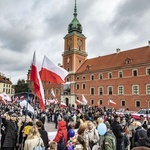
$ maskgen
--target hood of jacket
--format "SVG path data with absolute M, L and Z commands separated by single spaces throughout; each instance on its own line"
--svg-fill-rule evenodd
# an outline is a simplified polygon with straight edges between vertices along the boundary
M 62 130 L 66 129 L 66 122 L 64 121 L 59 121 L 58 124 L 58 129 L 61 130 Z

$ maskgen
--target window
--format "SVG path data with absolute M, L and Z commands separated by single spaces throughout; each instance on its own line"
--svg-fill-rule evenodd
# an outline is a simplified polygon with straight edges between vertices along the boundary
M 85 79 L 85 76 L 82 76 L 82 79 Z
M 94 80 L 94 75 L 91 75 L 91 80 Z
M 147 75 L 150 75 L 150 68 L 147 68 Z
M 99 75 L 99 79 L 102 80 L 103 78 L 103 76 L 101 72 Z
M 132 89 L 132 93 L 135 95 L 139 94 L 139 86 L 137 85 L 133 85 Z
M 121 106 L 126 106 L 126 101 L 124 100 L 121 101 Z
M 91 105 L 95 104 L 94 103 L 94 100 L 91 100 Z
M 69 66 L 67 69 L 68 73 L 70 70 Z
M 79 63 L 82 63 L 82 60 L 79 60 Z
M 56 88 L 55 93 L 58 94 L 59 94 L 59 89 Z
M 109 86 L 108 89 L 108 95 L 112 95 L 112 86 Z
M 146 94 L 150 95 L 150 84 L 149 84 L 147 85 L 146 86 L 146 92 L 147 90 Z
M 134 69 L 133 72 L 133 76 L 137 76 L 138 74 L 137 75 L 137 70 Z
M 103 105 L 103 100 L 101 98 L 99 101 L 99 105 Z
M 108 74 L 108 78 L 111 79 L 112 77 L 112 73 L 110 71 Z
M 82 84 L 82 89 L 85 89 L 85 83 Z
M 148 102 L 148 108 L 150 108 L 150 99 Z M 150 113 L 149 112 L 149 114 L 150 114 Z
M 118 95 L 123 95 L 124 93 L 124 86 L 118 86 Z
M 103 87 L 99 87 L 99 95 L 103 95 Z
M 76 77 L 77 80 L 79 80 L 79 77 Z
M 67 78 L 66 81 L 69 82 L 69 78 Z
M 3 84 L 4 86 L 5 88 L 5 84 Z
M 76 84 L 76 89 L 79 89 L 79 84 Z
M 93 95 L 94 95 L 94 88 L 92 88 L 94 87 L 90 88 L 90 94 Z
M 118 72 L 118 77 L 121 78 L 123 77 L 123 72 L 121 71 Z
M 135 103 L 135 107 L 141 107 L 141 101 L 140 100 L 136 100 Z

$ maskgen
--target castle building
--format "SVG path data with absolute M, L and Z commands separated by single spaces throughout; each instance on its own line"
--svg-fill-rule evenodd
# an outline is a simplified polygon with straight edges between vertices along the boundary
M 88 101 L 88 105 L 92 106 L 96 106 L 105 107 L 103 106 L 109 107 L 108 103 L 110 99 L 116 103 L 115 109 L 124 108 L 129 108 L 129 110 L 138 110 L 141 108 L 145 108 L 150 107 L 150 41 L 147 46 L 146 46 L 124 51 L 117 49 L 115 53 L 90 59 L 87 59 L 86 44 L 86 38 L 82 32 L 82 26 L 77 18 L 77 11 L 76 0 L 75 0 L 74 13 L 74 17 L 68 27 L 68 32 L 64 38 L 64 51 L 62 55 L 63 64 L 62 67 L 67 70 L 69 74 L 66 78 L 66 84 L 52 84 L 47 82 L 43 82 L 45 93 L 45 98 L 52 98 L 51 89 L 53 88 L 55 94 L 58 100 L 64 101 L 67 105 L 75 103 L 76 99 L 82 100 L 82 93 Z

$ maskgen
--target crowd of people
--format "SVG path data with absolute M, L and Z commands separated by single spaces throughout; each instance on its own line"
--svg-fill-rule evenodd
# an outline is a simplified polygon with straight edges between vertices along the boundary
M 150 149 L 150 119 L 141 116 L 141 120 L 137 121 L 133 119 L 129 113 L 121 114 L 117 114 L 114 109 L 102 108 L 96 107 L 82 106 L 74 107 L 74 105 L 63 108 L 56 107 L 52 105 L 47 107 L 45 111 L 41 111 L 37 106 L 34 113 L 29 112 L 24 108 L 20 108 L 19 104 L 9 105 L 0 104 L 1 112 L 0 111 L 1 134 L 1 150 L 34 150 L 38 145 L 42 149 L 49 150 L 89 150 L 131 150 L 129 149 L 138 150 L 145 150 Z M 57 130 L 56 136 L 52 139 L 49 139 L 48 134 L 44 126 L 46 121 L 55 123 L 55 127 Z M 105 125 L 106 129 L 102 128 L 101 129 L 101 125 Z M 102 135 L 100 131 L 105 131 Z M 78 131 L 75 133 L 74 131 Z

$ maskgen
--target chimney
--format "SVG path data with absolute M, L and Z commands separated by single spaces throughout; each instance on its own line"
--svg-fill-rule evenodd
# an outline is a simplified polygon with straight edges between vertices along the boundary
M 121 51 L 118 47 L 116 50 L 117 55 L 120 51 Z
M 148 45 L 150 48 L 150 41 L 148 41 Z

